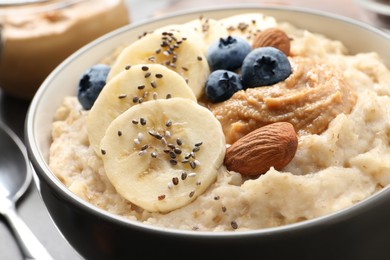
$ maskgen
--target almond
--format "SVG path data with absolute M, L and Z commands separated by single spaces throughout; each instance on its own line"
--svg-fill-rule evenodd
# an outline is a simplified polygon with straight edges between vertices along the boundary
M 253 177 L 258 176 L 267 172 L 272 167 L 278 170 L 282 169 L 294 158 L 298 144 L 298 137 L 292 124 L 287 122 L 278 122 L 264 126 L 253 131 L 244 136 L 227 148 L 224 163 L 228 170 L 238 172 L 244 176 Z
M 268 28 L 258 33 L 255 38 L 252 44 L 252 48 L 266 47 L 268 46 L 277 48 L 283 52 L 288 56 L 290 53 L 290 39 L 287 34 L 283 31 L 277 28 L 271 27 L 273 28 Z

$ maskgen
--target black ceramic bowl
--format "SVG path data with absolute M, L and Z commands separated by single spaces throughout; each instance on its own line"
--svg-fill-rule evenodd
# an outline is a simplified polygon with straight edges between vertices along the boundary
M 82 72 L 105 56 L 116 46 L 133 41 L 144 32 L 165 25 L 183 22 L 197 18 L 201 14 L 211 18 L 222 18 L 234 14 L 258 11 L 273 16 L 279 20 L 289 21 L 299 27 L 308 29 L 342 41 L 352 53 L 368 51 L 377 51 L 389 67 L 390 65 L 390 37 L 380 30 L 350 19 L 311 10 L 291 8 L 268 8 L 249 6 L 202 10 L 177 14 L 143 23 L 131 25 L 112 32 L 84 47 L 66 60 L 52 72 L 42 85 L 33 99 L 27 116 L 25 132 L 29 156 L 38 178 L 36 183 L 46 206 L 54 222 L 59 230 L 79 254 L 88 259 L 135 259 L 139 257 L 150 259 L 181 259 L 192 258 L 197 256 L 222 259 L 251 258 L 264 259 L 385 259 L 389 257 L 390 225 L 390 189 L 386 188 L 353 206 L 326 216 L 280 227 L 241 232 L 200 232 L 169 229 L 156 227 L 125 219 L 103 211 L 74 195 L 54 176 L 48 166 L 48 158 L 50 142 L 50 131 L 54 113 L 61 103 L 64 96 L 75 95 L 77 83 Z

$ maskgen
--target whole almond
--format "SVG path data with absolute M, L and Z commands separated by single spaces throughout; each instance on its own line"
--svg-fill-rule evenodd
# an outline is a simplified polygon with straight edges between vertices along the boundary
M 283 31 L 277 28 L 271 27 L 273 28 L 268 28 L 258 33 L 253 41 L 252 46 L 253 50 L 255 48 L 262 47 L 266 47 L 268 46 L 277 48 L 283 52 L 288 56 L 290 53 L 290 49 L 291 45 L 290 43 L 290 39 L 287 34 Z
M 258 176 L 267 172 L 272 167 L 278 170 L 282 169 L 294 158 L 298 144 L 298 137 L 292 124 L 287 122 L 278 122 L 264 126 L 253 131 L 244 136 L 227 148 L 224 163 L 228 170 L 230 170 L 238 172 L 244 176 L 253 177 Z

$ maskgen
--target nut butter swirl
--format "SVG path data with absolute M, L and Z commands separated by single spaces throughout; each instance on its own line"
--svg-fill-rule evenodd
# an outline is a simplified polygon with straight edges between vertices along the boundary
M 298 57 L 291 57 L 290 61 L 293 68 L 293 73 L 284 81 L 271 86 L 251 88 L 237 92 L 229 99 L 221 103 L 210 105 L 210 109 L 223 126 L 226 142 L 231 144 L 240 138 L 253 130 L 268 124 L 276 122 L 290 122 L 299 134 L 319 134 L 327 129 L 329 122 L 341 113 L 350 113 L 357 100 L 357 96 L 355 92 L 344 80 L 342 72 L 338 69 L 329 65 L 321 63 L 310 58 Z

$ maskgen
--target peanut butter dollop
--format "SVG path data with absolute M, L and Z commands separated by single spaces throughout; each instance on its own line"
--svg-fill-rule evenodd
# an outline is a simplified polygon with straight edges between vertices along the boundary
M 210 109 L 223 126 L 226 142 L 230 145 L 243 136 L 255 129 L 274 122 L 290 122 L 294 127 L 298 134 L 319 134 L 327 129 L 329 122 L 341 113 L 350 113 L 356 102 L 357 96 L 354 90 L 345 81 L 341 70 L 335 67 L 314 60 L 310 58 L 300 57 L 290 57 L 290 61 L 293 68 L 293 73 L 284 81 L 271 86 L 250 88 L 236 92 L 231 98 L 223 102 L 216 104 L 209 104 Z

